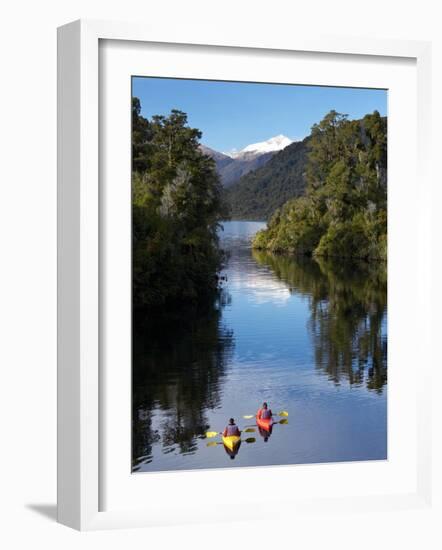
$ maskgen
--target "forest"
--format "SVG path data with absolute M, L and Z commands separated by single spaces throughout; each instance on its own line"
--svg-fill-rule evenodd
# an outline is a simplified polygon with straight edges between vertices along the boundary
M 202 153 L 199 146 L 201 132 L 197 129 L 189 127 L 186 114 L 178 110 L 172 110 L 169 116 L 156 115 L 149 120 L 141 115 L 141 103 L 135 96 L 132 102 L 132 149 L 133 301 L 134 309 L 167 305 L 192 304 L 198 305 L 219 288 L 219 275 L 224 259 L 218 240 L 219 223 L 228 216 L 221 199 L 221 184 L 212 159 Z
M 387 256 L 387 120 L 376 111 L 360 120 L 349 120 L 346 115 L 331 111 L 319 123 L 314 125 L 309 140 L 309 147 L 305 169 L 306 190 L 304 194 L 288 201 L 274 212 L 268 223 L 267 228 L 257 233 L 253 243 L 255 249 L 323 257 L 356 258 L 370 260 L 385 260 Z
M 344 258 L 386 259 L 387 249 L 387 120 L 376 112 L 358 120 L 349 120 L 346 116 L 331 110 L 312 130 L 311 135 L 302 142 L 294 143 L 276 155 L 263 167 L 244 176 L 240 182 L 228 190 L 234 199 L 235 208 L 240 211 L 244 204 L 269 218 L 267 228 L 258 232 L 252 244 L 255 249 L 273 252 Z M 141 115 L 140 100 L 134 96 L 132 106 L 133 308 L 202 303 L 219 289 L 221 270 L 226 260 L 219 244 L 218 232 L 222 221 L 228 219 L 232 211 L 232 198 L 228 208 L 214 160 L 203 152 L 200 142 L 201 131 L 188 125 L 187 114 L 173 109 L 168 116 L 156 115 L 149 120 Z

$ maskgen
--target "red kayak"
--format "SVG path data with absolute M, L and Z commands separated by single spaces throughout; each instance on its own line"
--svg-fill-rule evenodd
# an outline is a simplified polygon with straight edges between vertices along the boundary
M 272 418 L 264 419 L 256 417 L 256 422 L 259 427 L 267 431 L 270 431 L 273 424 L 273 420 Z

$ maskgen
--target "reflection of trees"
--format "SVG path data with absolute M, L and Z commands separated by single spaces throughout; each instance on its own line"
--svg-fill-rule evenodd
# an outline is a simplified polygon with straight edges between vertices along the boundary
M 178 448 L 180 453 L 191 453 L 195 451 L 197 437 L 203 435 L 209 426 L 205 413 L 207 409 L 215 408 L 220 403 L 220 388 L 227 364 L 233 350 L 233 333 L 221 325 L 221 305 L 219 301 L 214 305 L 209 306 L 203 311 L 152 315 L 150 319 L 143 318 L 139 313 L 134 314 L 133 359 L 133 458 L 135 467 L 141 456 L 146 463 L 151 459 L 153 443 L 161 441 L 164 453 L 171 452 Z M 161 411 L 160 424 L 155 431 L 152 426 L 152 415 L 155 408 Z
M 274 255 L 264 252 L 253 251 L 253 255 L 258 263 L 269 266 L 279 278 L 287 284 L 291 292 L 308 295 L 311 313 L 309 325 L 315 347 L 315 360 L 317 368 L 325 370 L 331 380 L 338 385 L 343 377 L 351 384 L 359 385 L 365 383 L 368 388 L 380 392 L 387 381 L 387 341 L 381 327 L 386 315 L 387 301 L 386 266 L 383 262 L 376 263 L 316 260 L 289 256 Z

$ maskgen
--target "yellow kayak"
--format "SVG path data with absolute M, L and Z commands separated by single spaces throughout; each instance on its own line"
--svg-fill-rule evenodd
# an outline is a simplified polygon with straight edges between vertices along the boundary
M 222 437 L 223 443 L 229 450 L 233 452 L 235 448 L 239 443 L 241 441 L 241 437 L 235 435 L 233 436 Z

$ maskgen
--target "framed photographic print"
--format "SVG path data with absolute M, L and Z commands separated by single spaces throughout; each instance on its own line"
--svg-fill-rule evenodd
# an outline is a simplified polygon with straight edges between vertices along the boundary
M 332 39 L 313 41 L 289 38 L 271 46 L 258 41 L 214 40 L 159 36 L 137 25 L 77 21 L 59 29 L 59 521 L 83 529 L 265 517 L 264 508 L 284 503 L 284 514 L 310 513 L 332 504 L 341 510 L 425 506 L 430 494 L 429 433 L 423 420 L 429 413 L 425 390 L 431 364 L 424 362 L 425 317 L 418 314 L 429 304 L 430 292 L 422 282 L 428 277 L 430 236 L 424 213 L 431 190 L 424 166 L 430 104 L 427 99 L 429 45 L 421 43 Z M 216 503 L 207 504 L 207 487 L 218 487 Z
M 387 90 L 143 77 L 132 77 L 132 332 L 133 472 L 143 472 L 387 459 Z

